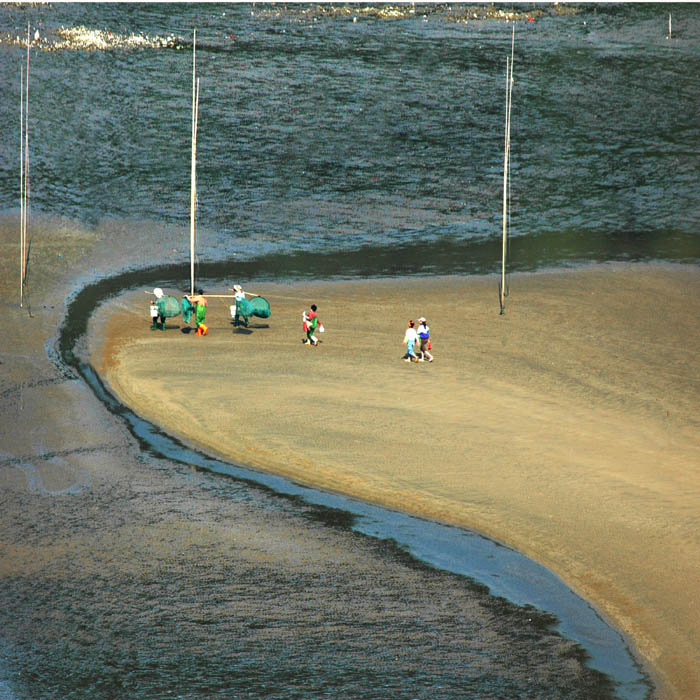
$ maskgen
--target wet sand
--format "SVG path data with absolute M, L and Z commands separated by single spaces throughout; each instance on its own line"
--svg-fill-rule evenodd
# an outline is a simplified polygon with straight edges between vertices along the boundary
M 167 332 L 149 331 L 147 298 L 142 291 L 122 295 L 99 313 L 92 326 L 92 360 L 117 394 L 140 415 L 212 454 L 305 483 L 486 533 L 547 565 L 627 635 L 655 674 L 664 697 L 687 698 L 700 695 L 699 633 L 700 606 L 700 459 L 699 422 L 700 274 L 696 268 L 670 265 L 605 265 L 578 270 L 515 275 L 505 315 L 499 317 L 495 279 L 451 277 L 283 284 L 248 284 L 251 291 L 267 296 L 273 309 L 270 320 L 253 319 L 249 329 L 233 329 L 224 300 L 212 299 L 207 316 L 210 332 L 203 338 L 181 332 L 182 319 L 173 319 Z M 433 335 L 435 363 L 409 364 L 401 361 L 403 332 L 408 319 L 426 315 Z M 300 311 L 315 301 L 326 331 L 318 348 L 301 345 Z
M 0 692 L 5 698 L 88 697 L 92 700 L 180 695 L 205 699 L 215 695 L 375 697 L 377 692 L 393 697 L 460 698 L 467 694 L 483 697 L 611 697 L 610 683 L 584 665 L 581 650 L 553 630 L 550 618 L 495 598 L 463 578 L 422 566 L 388 543 L 377 542 L 329 521 L 324 510 L 182 464 L 152 457 L 74 374 L 51 359 L 67 296 L 92 275 L 103 274 L 130 260 L 134 250 L 150 254 L 139 241 L 75 231 L 71 226 L 39 227 L 35 216 L 28 296 L 23 308 L 18 307 L 16 222 L 0 222 L 0 286 L 8 303 L 0 336 L 0 597 Z M 187 377 L 180 359 L 173 368 L 159 349 L 176 342 L 192 349 L 191 360 L 203 357 L 197 341 L 241 342 L 224 324 L 205 338 L 149 331 L 141 292 L 133 310 L 127 294 L 106 305 L 93 324 L 92 350 L 97 353 L 107 330 L 106 357 L 121 358 L 121 343 L 131 337 L 148 356 L 150 346 L 162 360 L 152 359 L 169 378 Z M 280 355 L 313 362 L 314 355 L 295 355 L 297 322 L 280 338 Z M 232 366 L 257 371 L 248 352 L 225 353 Z M 317 348 L 317 387 L 323 387 L 323 355 L 332 342 Z M 267 457 L 273 464 L 275 444 L 266 438 Z M 270 413 L 258 425 L 271 434 Z M 245 387 L 235 386 L 239 411 Z M 329 313 L 329 327 L 341 327 Z

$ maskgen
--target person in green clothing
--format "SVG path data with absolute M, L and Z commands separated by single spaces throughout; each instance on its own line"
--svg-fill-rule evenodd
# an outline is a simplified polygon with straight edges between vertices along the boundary
M 206 335 L 208 328 L 205 323 L 206 313 L 208 303 L 206 298 L 202 289 L 198 289 L 196 295 L 192 296 L 186 296 L 188 301 L 195 306 L 195 318 L 197 326 L 196 335 Z

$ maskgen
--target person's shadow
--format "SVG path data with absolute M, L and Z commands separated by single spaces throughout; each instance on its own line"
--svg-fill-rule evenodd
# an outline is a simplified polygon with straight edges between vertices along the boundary
M 269 329 L 269 324 L 253 324 L 249 323 L 248 326 L 239 325 L 235 325 L 231 322 L 234 327 L 232 331 L 233 333 L 244 334 L 251 334 L 254 329 Z

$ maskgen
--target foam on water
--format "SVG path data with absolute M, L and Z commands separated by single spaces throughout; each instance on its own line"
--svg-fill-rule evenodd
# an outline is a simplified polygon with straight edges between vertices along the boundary
M 8 34 L 0 38 L 0 44 L 5 44 L 25 47 L 29 46 L 31 50 L 35 50 L 51 52 L 56 51 L 102 51 L 118 49 L 156 48 L 184 48 L 193 44 L 173 35 L 165 36 L 153 36 L 141 34 L 132 34 L 124 35 L 94 28 L 90 28 L 83 26 L 61 27 L 43 35 L 37 28 L 29 37 L 16 35 L 12 36 Z

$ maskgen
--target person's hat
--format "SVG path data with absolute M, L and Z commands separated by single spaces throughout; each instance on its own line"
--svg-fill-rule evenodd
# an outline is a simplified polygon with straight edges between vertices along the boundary
M 161 288 L 154 288 L 153 293 L 157 298 L 161 298 L 163 296 L 163 292 Z
M 419 323 L 423 323 L 427 320 L 424 317 L 420 317 L 418 320 Z
M 233 288 L 236 291 L 242 291 L 242 289 L 241 285 L 237 284 L 235 284 Z

